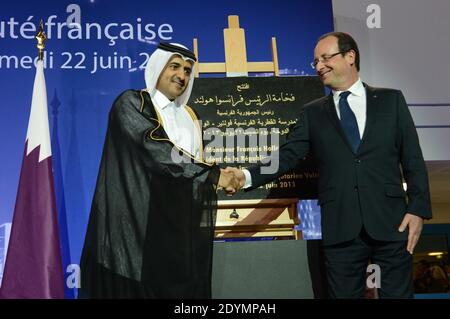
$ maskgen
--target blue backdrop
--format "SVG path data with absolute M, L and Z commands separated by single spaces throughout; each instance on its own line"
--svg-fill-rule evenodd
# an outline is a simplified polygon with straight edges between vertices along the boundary
M 67 228 L 67 235 L 62 235 L 63 244 L 69 248 L 64 251 L 65 265 L 78 263 L 83 242 L 106 129 L 108 111 L 115 97 L 126 88 L 144 88 L 143 65 L 160 40 L 182 43 L 191 48 L 194 36 L 199 39 L 199 58 L 201 62 L 224 62 L 223 30 L 228 24 L 228 15 L 239 15 L 241 28 L 246 30 L 247 56 L 249 61 L 271 61 L 270 41 L 272 36 L 276 37 L 281 75 L 303 75 L 314 74 L 309 64 L 312 59 L 314 45 L 319 35 L 333 30 L 332 0 L 302 1 L 295 0 L 257 1 L 227 0 L 223 1 L 177 1 L 100 0 L 44 1 L 18 0 L 3 3 L 0 15 L 0 84 L 2 97 L 0 107 L 0 134 L 3 138 L 0 171 L 0 225 L 11 222 L 15 201 L 30 108 L 33 81 L 35 73 L 33 61 L 37 54 L 35 35 L 39 20 L 43 20 L 48 39 L 46 45 L 46 78 L 54 160 L 55 180 L 60 218 L 63 228 Z

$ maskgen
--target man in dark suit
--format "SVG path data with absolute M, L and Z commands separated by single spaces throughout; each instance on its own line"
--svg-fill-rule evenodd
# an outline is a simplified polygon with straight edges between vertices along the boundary
M 381 283 L 379 291 L 380 298 L 409 298 L 413 297 L 412 280 L 412 253 L 420 235 L 424 219 L 431 219 L 431 210 L 427 172 L 414 124 L 403 95 L 399 90 L 370 87 L 359 79 L 359 51 L 356 43 L 350 35 L 338 31 L 322 35 L 315 48 L 313 66 L 324 84 L 333 90 L 331 94 L 306 105 L 297 123 L 280 149 L 278 172 L 265 175 L 260 166 L 254 166 L 242 171 L 232 168 L 241 188 L 251 189 L 267 183 L 293 169 L 308 152 L 312 152 L 316 158 L 319 169 L 319 197 L 318 202 L 321 207 L 322 225 L 322 234 L 330 298 L 364 298 L 366 270 L 369 261 L 380 266 Z M 407 185 L 407 192 L 403 188 L 403 179 Z

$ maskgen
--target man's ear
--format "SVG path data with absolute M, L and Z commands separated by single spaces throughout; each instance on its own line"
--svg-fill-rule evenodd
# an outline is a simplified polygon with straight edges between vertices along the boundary
M 351 64 L 349 65 L 354 65 L 356 61 L 356 52 L 353 50 L 351 50 L 346 53 L 346 57 L 347 61 Z

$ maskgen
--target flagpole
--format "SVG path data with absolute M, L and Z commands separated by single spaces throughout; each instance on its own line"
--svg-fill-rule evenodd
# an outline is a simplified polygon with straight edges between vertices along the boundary
M 43 27 L 43 22 L 41 19 L 38 31 L 35 37 L 38 43 L 37 45 L 38 51 L 38 60 L 42 61 L 45 47 L 45 42 L 47 38 Z

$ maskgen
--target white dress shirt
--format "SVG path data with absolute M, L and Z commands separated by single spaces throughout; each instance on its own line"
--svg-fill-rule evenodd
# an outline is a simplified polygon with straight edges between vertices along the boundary
M 366 121 L 366 111 L 367 107 L 366 96 L 366 92 L 363 83 L 359 77 L 358 80 L 346 91 L 350 91 L 351 93 L 347 98 L 350 107 L 354 113 L 356 118 L 360 135 L 360 138 L 362 138 L 365 127 Z M 334 91 L 333 89 L 332 93 L 335 106 L 338 117 L 340 120 L 339 101 L 339 94 L 344 91 Z M 245 176 L 245 183 L 243 188 L 247 188 L 252 186 L 251 175 L 247 169 L 242 169 Z
M 163 127 L 170 140 L 177 146 L 188 152 L 196 158 L 200 159 L 201 138 L 197 127 L 184 105 L 178 105 L 174 102 L 169 100 L 165 95 L 158 90 L 155 93 L 151 99 L 161 118 Z
M 366 121 L 366 111 L 367 107 L 366 102 L 366 92 L 362 82 L 359 77 L 358 80 L 348 89 L 345 91 L 350 91 L 351 93 L 347 98 L 347 100 L 351 109 L 354 113 L 356 118 L 360 135 L 360 139 L 362 138 L 365 127 Z M 339 99 L 340 99 L 339 94 L 344 91 L 333 91 L 332 92 L 337 114 L 340 120 Z

